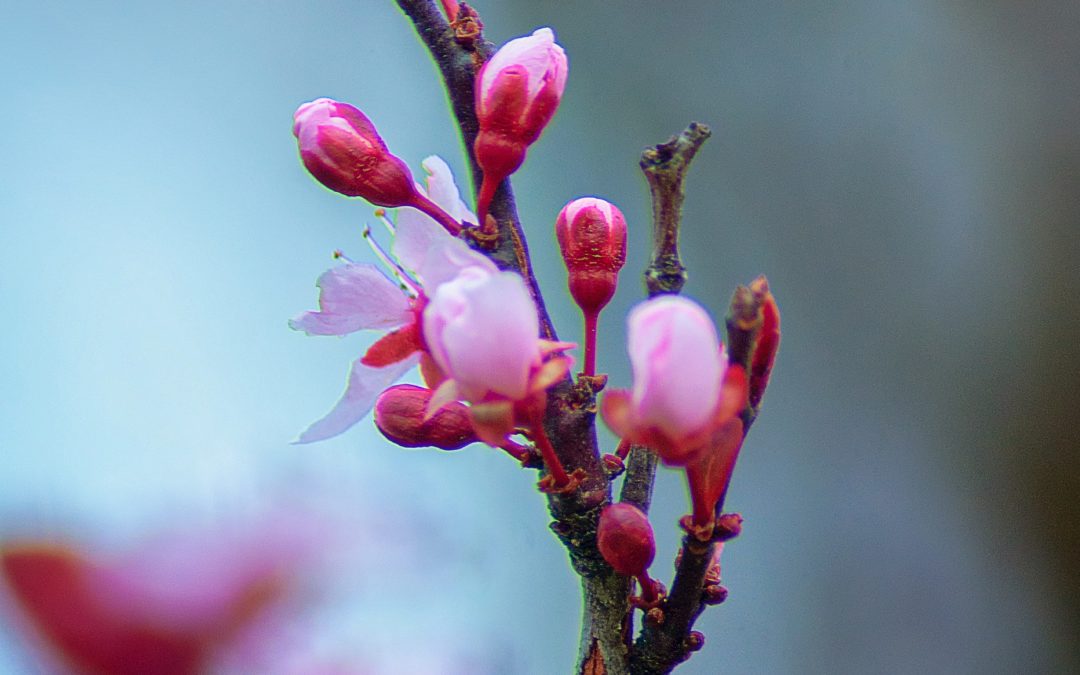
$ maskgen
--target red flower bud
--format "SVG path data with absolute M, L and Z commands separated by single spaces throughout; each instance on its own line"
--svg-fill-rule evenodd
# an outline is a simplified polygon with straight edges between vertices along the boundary
M 654 558 L 655 546 L 653 531 L 647 517 L 635 506 L 625 503 L 617 503 L 605 507 L 600 517 L 597 537 L 598 547 L 605 560 L 620 574 L 637 577 L 645 575 Z
M 293 132 L 297 139 L 302 160 L 309 172 L 327 188 L 348 196 L 362 197 L 373 204 L 386 207 L 413 206 L 418 196 L 411 172 L 403 161 L 390 153 L 371 121 L 357 107 L 325 98 L 302 104 L 295 114 Z
M 478 440 L 470 421 L 468 407 L 455 401 L 441 408 L 428 419 L 423 419 L 433 391 L 412 385 L 396 385 L 384 391 L 377 399 L 374 411 L 375 424 L 385 437 L 398 445 L 411 448 L 432 446 L 445 450 L 459 449 Z
M 749 403 L 755 409 L 759 406 L 768 383 L 780 342 L 780 315 L 774 298 L 769 289 L 768 280 L 761 275 L 750 284 L 750 290 L 756 296 L 762 296 L 761 307 L 762 322 L 757 334 L 750 365 L 749 390 Z
M 625 219 L 619 209 L 609 202 L 593 197 L 583 197 L 568 203 L 559 214 L 556 223 L 556 234 L 569 275 L 569 289 L 576 303 L 586 314 L 597 313 L 609 302 L 615 291 L 618 275 L 625 262 L 627 232 Z

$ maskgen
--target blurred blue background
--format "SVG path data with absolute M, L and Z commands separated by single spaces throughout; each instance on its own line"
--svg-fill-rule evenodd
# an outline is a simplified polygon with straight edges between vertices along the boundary
M 767 272 L 783 312 L 784 340 L 764 413 L 746 443 L 727 503 L 748 521 L 722 561 L 730 600 L 702 616 L 707 645 L 679 673 L 1048 673 L 1080 670 L 1080 434 L 1077 430 L 1080 363 L 1080 4 L 1071 1 L 653 2 L 477 2 L 490 39 L 497 43 L 551 24 L 569 54 L 571 75 L 561 109 L 514 182 L 543 287 L 563 338 L 576 339 L 580 328 L 554 244 L 552 223 L 563 203 L 584 193 L 618 203 L 631 223 L 631 251 L 620 294 L 602 317 L 600 366 L 618 387 L 629 384 L 622 317 L 642 295 L 639 273 L 647 258 L 649 202 L 636 164 L 640 151 L 699 119 L 715 129 L 689 175 L 684 242 L 690 294 L 722 318 L 732 287 Z M 331 601 L 311 612 L 313 651 L 370 663 L 383 672 L 563 673 L 571 670 L 578 628 L 578 589 L 530 473 L 481 446 L 451 454 L 393 448 L 366 421 L 336 440 L 301 448 L 288 442 L 338 398 L 348 367 L 372 336 L 312 339 L 288 330 L 286 319 L 316 303 L 315 280 L 336 248 L 365 259 L 360 230 L 372 210 L 318 187 L 301 169 L 290 129 L 291 113 L 303 101 L 326 95 L 358 104 L 415 172 L 426 155 L 439 153 L 464 177 L 460 148 L 434 66 L 392 1 L 42 2 L 7 6 L 0 32 L 0 310 L 0 531 L 9 536 L 76 530 L 117 546 L 175 522 L 208 523 L 311 500 L 368 524 L 362 563 L 342 567 Z M 657 484 L 657 576 L 666 581 L 687 502 L 680 476 L 665 472 Z M 33 672 L 17 638 L 0 633 L 0 673 Z

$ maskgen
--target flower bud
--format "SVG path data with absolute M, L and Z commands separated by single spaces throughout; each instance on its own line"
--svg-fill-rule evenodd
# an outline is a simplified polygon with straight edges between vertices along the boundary
M 297 139 L 302 160 L 309 172 L 326 187 L 347 196 L 363 198 L 375 205 L 387 207 L 413 206 L 417 202 L 418 194 L 411 172 L 403 161 L 390 153 L 370 120 L 357 107 L 325 98 L 300 105 L 294 116 L 293 132 Z
M 750 284 L 750 291 L 762 297 L 761 304 L 761 324 L 757 334 L 750 364 L 749 395 L 749 403 L 755 410 L 759 407 L 770 377 L 780 341 L 780 314 L 774 298 L 770 291 L 767 279 L 762 275 Z
M 482 67 L 477 75 L 476 106 L 479 128 L 474 147 L 476 160 L 484 172 L 484 179 L 477 207 L 480 224 L 484 224 L 488 205 L 498 184 L 517 169 L 523 161 L 527 147 L 537 139 L 557 108 L 565 87 L 567 75 L 567 61 L 564 50 L 555 42 L 551 28 L 536 29 L 533 34 L 512 40 L 499 49 Z
M 431 446 L 444 450 L 456 450 L 475 442 L 477 438 L 469 419 L 468 409 L 462 404 L 455 402 L 446 405 L 425 420 L 425 412 L 433 391 L 412 385 L 397 385 L 385 390 L 379 397 L 375 405 L 375 424 L 385 437 L 398 445 L 411 448 Z
M 642 303 L 632 310 L 628 319 L 628 349 L 634 376 L 633 400 L 639 424 L 654 425 L 673 439 L 691 435 L 709 423 L 714 413 L 726 364 L 714 325 L 702 307 L 689 299 L 678 296 L 665 295 Z
M 605 507 L 600 517 L 597 535 L 598 548 L 606 561 L 620 574 L 628 576 L 639 577 L 645 575 L 654 558 L 655 546 L 653 531 L 647 517 L 636 507 L 627 503 L 617 503 Z
M 627 233 L 625 219 L 617 207 L 609 202 L 593 197 L 583 197 L 568 203 L 559 214 L 556 223 L 556 235 L 569 275 L 569 291 L 578 305 L 585 314 L 596 314 L 609 302 L 616 289 L 618 274 L 625 262 Z

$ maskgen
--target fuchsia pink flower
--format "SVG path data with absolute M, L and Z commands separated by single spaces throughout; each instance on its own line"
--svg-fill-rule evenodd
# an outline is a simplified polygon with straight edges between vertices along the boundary
M 666 464 L 686 467 L 694 505 L 693 524 L 711 535 L 713 519 L 712 510 L 727 485 L 742 438 L 742 423 L 738 416 L 747 403 L 747 378 L 742 366 L 728 364 L 713 323 L 700 306 L 684 297 L 665 295 L 641 303 L 632 311 L 628 320 L 628 347 L 634 378 L 633 391 L 610 391 L 602 400 L 602 413 L 605 421 L 624 441 L 645 446 L 656 452 Z
M 318 280 L 320 310 L 302 313 L 290 322 L 291 327 L 311 335 L 344 335 L 360 330 L 386 330 L 391 332 L 373 345 L 364 356 L 353 363 L 345 393 L 332 410 L 302 433 L 296 442 L 305 443 L 327 439 L 344 432 L 369 412 L 379 394 L 419 363 L 423 366 L 425 349 L 419 327 L 420 316 L 429 294 L 464 270 L 474 268 L 493 275 L 498 270 L 489 259 L 471 250 L 427 215 L 411 208 L 398 210 L 392 252 L 397 260 L 384 259 L 396 279 L 372 264 L 347 262 L 324 273 Z M 447 212 L 464 217 L 471 216 L 461 199 L 448 165 L 437 157 L 428 157 L 422 164 L 429 173 L 426 189 L 418 186 L 417 191 L 436 202 Z M 425 370 L 434 380 L 442 379 L 429 363 Z
M 476 96 L 476 110 L 480 129 L 474 145 L 477 162 L 485 173 L 477 203 L 477 210 L 481 226 L 485 224 L 488 207 L 498 185 L 522 164 L 528 146 L 536 141 L 558 107 L 566 84 L 568 66 L 565 52 L 554 40 L 554 34 L 549 27 L 536 29 L 532 35 L 514 39 L 503 46 L 482 67 L 477 75 Z
M 293 132 L 297 139 L 302 161 L 310 173 L 326 187 L 347 196 L 362 197 L 373 204 L 390 208 L 410 206 L 425 212 L 455 235 L 461 230 L 461 224 L 418 189 L 407 166 L 402 160 L 390 153 L 371 121 L 355 106 L 325 98 L 300 105 L 294 116 Z
M 570 293 L 583 313 L 586 339 L 584 374 L 591 376 L 595 374 L 596 333 L 598 315 L 611 299 L 617 287 L 618 275 L 625 262 L 627 229 L 624 217 L 614 204 L 595 197 L 583 197 L 568 203 L 559 213 L 555 227 L 557 239 L 569 274 L 568 281 Z

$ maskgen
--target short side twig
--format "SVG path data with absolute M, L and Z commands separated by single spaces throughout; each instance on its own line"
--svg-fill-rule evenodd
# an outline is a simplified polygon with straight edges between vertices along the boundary
M 650 297 L 664 293 L 679 293 L 688 277 L 679 257 L 678 241 L 684 192 L 682 184 L 687 170 L 697 151 L 712 134 L 708 126 L 693 122 L 681 133 L 667 142 L 648 149 L 643 153 L 640 165 L 650 186 L 653 204 L 654 235 L 653 258 L 646 270 L 646 283 Z

